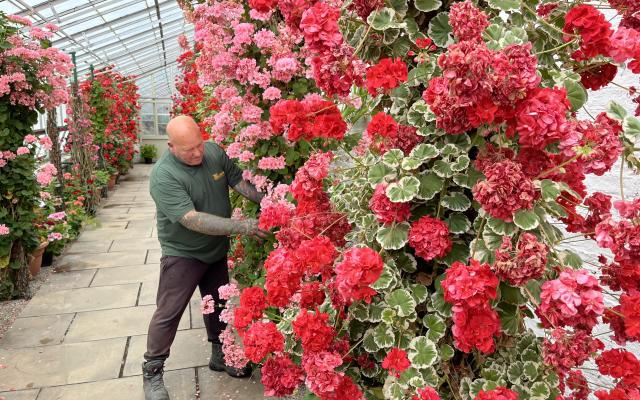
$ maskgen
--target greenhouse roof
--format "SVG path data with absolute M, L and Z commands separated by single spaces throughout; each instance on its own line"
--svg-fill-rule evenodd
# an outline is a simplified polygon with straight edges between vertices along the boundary
M 191 40 L 193 36 L 193 27 L 187 23 L 180 8 L 175 0 L 5 0 L 0 2 L 0 10 L 8 14 L 16 14 L 29 18 L 36 27 L 50 22 L 58 25 L 60 29 L 53 38 L 53 45 L 68 53 L 76 52 L 78 72 L 80 77 L 88 73 L 92 64 L 97 69 L 111 64 L 115 65 L 115 69 L 122 74 L 137 76 L 136 82 L 140 88 L 140 93 L 143 98 L 169 98 L 175 89 L 174 81 L 177 71 L 176 59 L 182 51 L 177 40 L 179 35 L 184 34 Z

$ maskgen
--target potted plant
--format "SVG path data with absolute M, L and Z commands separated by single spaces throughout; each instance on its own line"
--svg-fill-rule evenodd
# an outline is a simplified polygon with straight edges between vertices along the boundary
M 143 144 L 141 147 L 140 151 L 141 157 L 145 159 L 145 164 L 150 164 L 154 161 L 153 160 L 157 155 L 157 150 L 155 146 L 150 144 Z
M 96 187 L 100 190 L 101 194 L 102 197 L 106 197 L 107 193 L 107 188 L 110 180 L 110 176 L 108 172 L 104 170 L 99 170 L 95 171 L 95 181 Z
M 116 180 L 118 175 L 117 169 L 111 165 L 107 164 L 106 166 L 106 170 L 109 175 L 108 185 L 108 190 L 110 191 L 114 189 L 116 184 Z

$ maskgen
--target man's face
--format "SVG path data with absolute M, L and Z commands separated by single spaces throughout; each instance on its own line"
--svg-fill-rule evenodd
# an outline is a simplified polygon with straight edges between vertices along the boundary
M 182 140 L 176 143 L 169 143 L 170 152 L 185 164 L 192 166 L 197 166 L 202 163 L 204 152 L 204 142 L 199 135 L 188 139 L 189 140 Z

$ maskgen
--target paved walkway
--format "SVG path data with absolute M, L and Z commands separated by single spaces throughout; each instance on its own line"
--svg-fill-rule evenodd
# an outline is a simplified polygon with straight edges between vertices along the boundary
M 55 271 L 30 302 L 0 342 L 0 384 L 0 399 L 13 400 L 139 400 L 144 398 L 142 390 L 141 363 L 145 349 L 148 323 L 155 309 L 155 300 L 158 281 L 160 252 L 155 230 L 155 207 L 148 192 L 149 165 L 136 165 L 117 187 L 98 213 L 99 227 L 86 229 L 54 265 Z M 208 400 L 227 399 L 250 400 L 263 398 L 261 385 L 253 380 L 229 378 L 225 373 L 214 373 L 207 368 L 210 351 L 199 309 L 199 294 L 197 290 L 183 317 L 166 366 L 165 380 L 172 400 L 204 399 Z

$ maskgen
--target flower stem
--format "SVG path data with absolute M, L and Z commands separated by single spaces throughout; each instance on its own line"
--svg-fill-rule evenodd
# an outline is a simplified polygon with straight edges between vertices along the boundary
M 570 41 L 551 49 L 545 50 L 534 54 L 536 55 L 536 56 L 547 53 L 556 51 L 568 46 L 572 44 L 577 42 L 577 39 L 574 39 Z
M 553 167 L 553 168 L 547 170 L 540 173 L 535 179 L 539 179 L 544 177 L 551 173 L 576 160 L 581 156 L 577 153 L 576 155 L 558 165 Z

